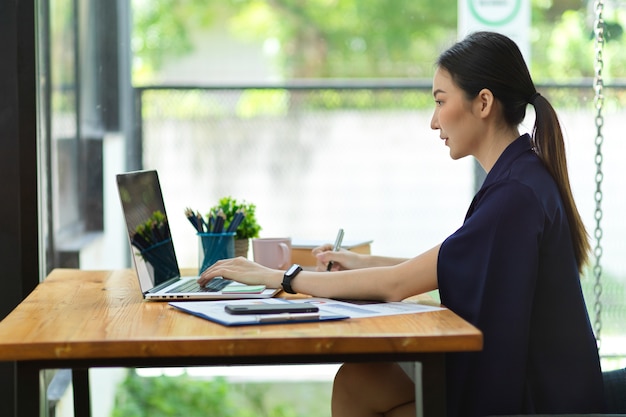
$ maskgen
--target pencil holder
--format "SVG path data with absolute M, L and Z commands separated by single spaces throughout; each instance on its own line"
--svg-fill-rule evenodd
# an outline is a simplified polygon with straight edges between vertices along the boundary
M 198 233 L 199 241 L 199 273 L 203 272 L 207 268 L 217 261 L 222 259 L 233 258 L 235 254 L 234 239 L 236 232 L 231 233 Z

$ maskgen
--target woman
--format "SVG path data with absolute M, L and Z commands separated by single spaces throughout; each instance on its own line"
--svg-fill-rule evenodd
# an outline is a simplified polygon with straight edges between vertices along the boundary
M 461 228 L 433 249 L 408 260 L 354 254 L 346 251 L 332 252 L 328 246 L 315 250 L 320 266 L 332 261 L 337 272 L 331 274 L 305 271 L 283 278 L 284 272 L 267 269 L 241 258 L 217 263 L 201 275 L 200 284 L 219 274 L 245 283 L 262 283 L 274 288 L 283 282 L 283 287 L 314 296 L 395 301 L 438 288 L 443 304 L 480 329 L 485 336 L 482 352 L 449 354 L 446 359 L 448 416 L 484 416 L 500 414 L 587 413 L 604 411 L 603 388 L 597 349 L 580 288 L 579 273 L 587 259 L 589 248 L 587 235 L 573 199 L 569 183 L 562 132 L 554 108 L 536 90 L 519 49 L 511 39 L 496 33 L 478 32 L 451 47 L 439 57 L 433 81 L 433 95 L 436 105 L 431 123 L 455 160 L 470 155 L 477 159 L 488 175 L 474 199 Z M 414 416 L 413 383 L 398 364 L 346 364 L 338 371 L 333 390 L 332 410 L 334 416 Z M 528 103 L 535 107 L 536 120 L 532 136 L 519 134 L 518 126 L 524 119 Z

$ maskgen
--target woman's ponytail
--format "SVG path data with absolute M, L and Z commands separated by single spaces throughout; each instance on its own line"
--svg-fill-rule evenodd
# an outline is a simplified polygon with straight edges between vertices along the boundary
M 590 248 L 588 236 L 581 217 L 577 209 L 570 186 L 563 135 L 561 127 L 556 113 L 549 101 L 539 94 L 535 92 L 528 101 L 535 107 L 536 119 L 532 134 L 533 147 L 535 151 L 549 171 L 557 184 L 567 213 L 575 255 L 577 260 L 579 270 L 582 270 L 588 259 Z

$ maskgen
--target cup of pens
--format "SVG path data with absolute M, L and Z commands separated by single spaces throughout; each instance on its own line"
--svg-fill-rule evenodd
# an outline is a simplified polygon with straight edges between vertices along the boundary
M 234 242 L 235 232 L 215 233 L 203 233 L 205 232 L 197 234 L 199 238 L 199 253 L 198 257 L 199 261 L 199 271 L 200 273 L 219 260 L 224 259 L 233 258 L 235 253 L 235 247 Z
M 206 269 L 219 260 L 231 258 L 235 257 L 235 238 L 237 229 L 245 216 L 245 212 L 237 212 L 232 220 L 227 224 L 226 217 L 222 210 L 215 213 L 209 213 L 206 220 L 200 213 L 187 208 L 185 211 L 186 217 L 196 230 L 199 241 L 199 273 L 201 273 Z

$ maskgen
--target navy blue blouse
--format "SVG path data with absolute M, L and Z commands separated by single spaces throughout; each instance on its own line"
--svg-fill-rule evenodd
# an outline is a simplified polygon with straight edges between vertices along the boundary
M 448 354 L 446 363 L 448 416 L 462 416 L 466 417 L 510 414 L 603 412 L 604 406 L 602 377 L 596 344 L 583 299 L 567 216 L 555 182 L 531 147 L 530 137 L 524 134 L 506 149 L 487 176 L 484 183 L 471 204 L 462 227 L 442 243 L 438 258 L 438 283 L 442 303 L 481 330 L 484 336 L 484 347 L 481 352 Z

